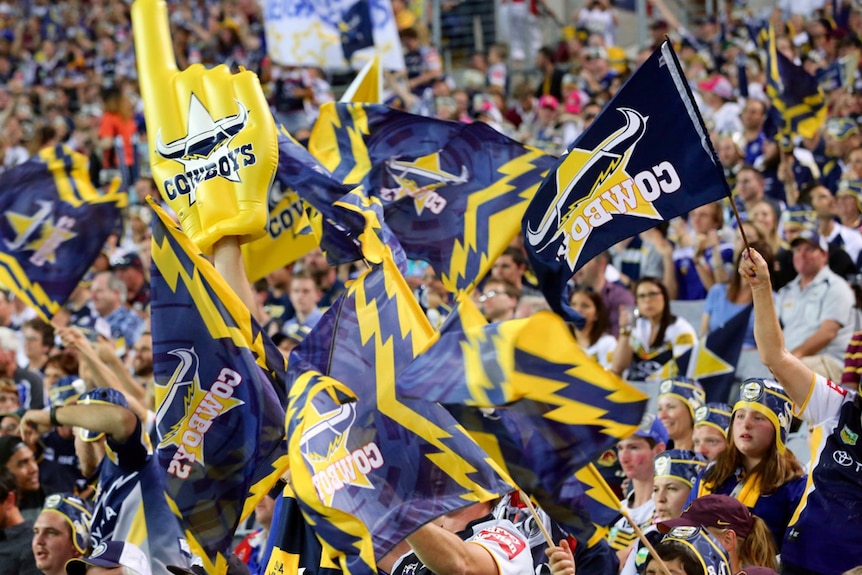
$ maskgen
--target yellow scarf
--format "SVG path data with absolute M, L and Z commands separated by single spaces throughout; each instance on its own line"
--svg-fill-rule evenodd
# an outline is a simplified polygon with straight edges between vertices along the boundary
M 753 508 L 759 499 L 761 492 L 762 479 L 759 473 L 751 474 L 739 481 L 729 495 L 732 496 L 749 508 Z M 698 497 L 704 496 L 712 493 L 712 485 L 707 486 L 706 482 L 701 482 L 698 491 Z

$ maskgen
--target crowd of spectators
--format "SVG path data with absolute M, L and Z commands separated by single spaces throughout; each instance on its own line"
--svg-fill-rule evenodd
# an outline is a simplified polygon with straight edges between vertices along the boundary
M 786 558 L 782 573 L 835 574 L 862 562 L 859 535 L 849 533 L 843 561 L 811 543 L 811 514 L 829 509 L 816 494 L 833 481 L 844 486 L 839 507 L 858 508 L 860 480 L 830 476 L 828 454 L 862 457 L 855 447 L 861 419 L 849 417 L 862 374 L 862 336 L 858 298 L 862 274 L 862 145 L 859 59 L 862 48 L 862 8 L 855 3 L 829 5 L 789 0 L 759 16 L 730 4 L 717 17 L 686 19 L 660 0 L 651 0 L 650 43 L 639 47 L 618 35 L 618 10 L 606 0 L 595 0 L 561 19 L 561 42 L 543 47 L 536 21 L 550 13 L 544 1 L 502 0 L 497 7 L 513 27 L 456 73 L 446 70 L 414 3 L 393 0 L 407 70 L 386 75 L 387 104 L 410 112 L 458 122 L 484 122 L 513 139 L 559 156 L 587 129 L 631 73 L 667 35 L 674 42 L 741 215 L 740 225 L 728 200 L 709 204 L 617 244 L 588 262 L 570 280 L 570 303 L 587 321 L 573 333 L 581 347 L 610 372 L 641 383 L 753 302 L 757 310 L 744 333 L 743 349 L 756 349 L 779 383 L 737 371 L 738 385 L 719 394 L 681 378 L 643 385 L 656 401 L 640 430 L 601 460 L 618 471 L 626 515 L 613 525 L 604 544 L 623 574 L 661 572 L 637 539 L 634 523 L 645 530 L 665 562 L 689 573 L 776 569 L 778 552 Z M 75 450 L 72 427 L 86 423 L 104 434 L 110 447 L 140 458 L 155 418 L 153 364 L 149 319 L 149 225 L 153 217 L 143 198 L 160 195 L 147 167 L 147 134 L 137 82 L 129 3 L 122 0 L 0 1 L 0 175 L 46 146 L 62 143 L 90 157 L 92 181 L 104 187 L 118 175 L 131 196 L 124 228 L 114 236 L 50 326 L 5 290 L 0 294 L 0 573 L 63 573 L 65 560 L 85 556 L 96 539 L 75 527 L 103 520 L 90 509 L 96 467 Z M 177 63 L 245 67 L 259 74 L 275 118 L 300 140 L 308 137 L 320 104 L 334 98 L 324 70 L 276 65 L 266 54 L 261 6 L 255 0 L 183 0 L 168 3 Z M 254 289 L 265 329 L 285 354 L 303 340 L 357 269 L 331 267 L 319 249 L 255 282 Z M 775 25 L 778 50 L 819 78 L 839 64 L 842 79 L 824 86 L 828 118 L 813 137 L 776 141 L 770 131 L 764 54 L 749 31 L 758 16 Z M 508 499 L 430 524 L 407 539 L 414 550 L 387 563 L 392 573 L 443 571 L 435 545 L 445 540 L 453 557 L 459 548 L 446 531 L 474 541 L 490 528 L 507 540 L 537 545 L 513 518 L 524 508 Z M 474 298 L 490 322 L 526 317 L 548 307 L 535 283 L 522 246 L 517 240 L 498 259 Z M 408 280 L 433 326 L 440 327 L 454 304 L 434 269 L 412 261 Z M 275 492 L 257 507 L 259 528 L 240 544 L 236 554 L 252 573 L 262 573 L 261 554 L 272 519 Z M 811 460 L 797 458 L 787 443 L 793 415 L 807 419 L 815 437 L 841 435 L 843 451 L 827 442 L 811 445 Z M 519 573 L 530 557 L 489 548 L 490 555 L 464 555 L 480 572 Z M 103 548 L 103 563 L 146 572 L 133 548 Z M 549 551 L 551 572 L 562 575 L 575 565 L 567 542 Z M 115 407 L 94 423 L 88 402 Z M 155 473 L 142 459 L 134 469 L 118 466 L 114 473 Z M 696 316 L 673 313 L 680 301 L 698 304 Z M 689 570 L 689 549 L 697 550 L 703 570 Z M 454 19 L 459 2 L 448 2 L 443 11 Z M 737 272 L 755 264 L 759 280 Z M 145 550 L 155 566 L 159 550 Z M 104 463 L 95 483 L 107 481 Z M 757 255 L 747 252 L 740 230 Z

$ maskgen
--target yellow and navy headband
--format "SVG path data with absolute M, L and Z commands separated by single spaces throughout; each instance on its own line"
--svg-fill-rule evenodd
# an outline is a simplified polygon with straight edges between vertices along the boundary
M 71 530 L 72 541 L 76 549 L 83 555 L 87 554 L 90 538 L 90 528 L 92 517 L 89 505 L 82 499 L 72 494 L 63 493 L 49 495 L 45 500 L 42 512 L 50 512 L 59 514 L 69 526 Z
M 704 528 L 692 526 L 673 527 L 662 539 L 660 543 L 671 542 L 680 544 L 692 551 L 703 568 L 703 573 L 730 574 L 729 558 L 726 551 L 717 540 L 710 535 Z
M 698 474 L 705 466 L 705 461 L 699 458 L 695 452 L 687 450 L 679 450 L 676 449 L 663 452 L 656 456 L 654 462 L 654 478 L 664 477 L 678 480 L 686 484 L 691 489 Z
M 826 122 L 825 127 L 826 133 L 833 137 L 839 141 L 843 141 L 854 135 L 859 135 L 859 127 L 855 120 L 849 118 L 839 117 L 837 118 L 831 118 Z
M 769 380 L 758 378 L 752 378 L 743 382 L 740 395 L 740 400 L 736 402 L 733 409 L 734 413 L 741 408 L 754 410 L 764 415 L 772 422 L 776 432 L 776 446 L 780 454 L 786 453 L 786 441 L 792 420 L 792 403 L 789 397 L 780 386 Z
M 692 380 L 685 378 L 677 378 L 662 381 L 659 388 L 659 397 L 666 396 L 674 397 L 682 401 L 689 409 L 693 421 L 694 421 L 696 409 L 705 403 L 705 392 L 700 384 Z
M 732 411 L 729 405 L 722 403 L 709 403 L 698 407 L 695 411 L 695 426 L 708 425 L 718 430 L 726 436 L 731 420 Z

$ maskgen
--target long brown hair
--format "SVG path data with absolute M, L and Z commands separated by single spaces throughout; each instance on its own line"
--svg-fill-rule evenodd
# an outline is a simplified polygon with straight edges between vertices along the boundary
M 663 307 L 658 330 L 654 341 L 648 342 L 648 350 L 664 341 L 665 334 L 668 327 L 675 322 L 677 318 L 671 313 L 669 293 L 662 281 L 657 278 L 651 277 L 641 277 L 634 285 L 632 291 L 637 299 L 637 290 L 639 286 L 645 283 L 650 283 L 656 286 L 662 294 L 663 302 Z
M 734 273 L 731 274 L 730 282 L 727 289 L 727 297 L 728 301 L 734 302 L 741 288 L 741 276 L 738 272 L 739 264 L 746 249 L 744 246 L 736 255 L 734 260 L 735 266 Z M 765 241 L 758 240 L 750 243 L 750 247 L 762 255 L 767 265 L 769 270 L 773 270 L 775 257 L 772 247 Z
M 770 568 L 774 570 L 778 569 L 776 558 L 778 551 L 771 532 L 762 518 L 752 514 L 753 522 L 752 530 L 745 539 L 740 539 L 738 545 L 738 553 L 740 565 L 744 566 L 760 566 Z
M 592 303 L 596 311 L 596 316 L 592 326 L 588 334 L 590 345 L 594 345 L 604 334 L 610 332 L 610 325 L 609 314 L 602 297 L 596 292 L 578 287 L 572 294 L 570 298 L 570 304 L 576 294 L 581 294 L 587 297 Z
M 804 471 L 796 457 L 788 448 L 783 455 L 779 453 L 773 436 L 769 450 L 763 459 L 750 473 L 759 473 L 761 483 L 760 490 L 761 494 L 771 494 L 786 483 L 803 475 Z M 727 439 L 728 444 L 726 449 L 717 456 L 714 464 L 705 471 L 703 479 L 704 486 L 712 492 L 735 474 L 737 469 L 743 467 L 743 455 L 735 445 L 732 430 L 733 422 L 737 414 L 733 413 Z

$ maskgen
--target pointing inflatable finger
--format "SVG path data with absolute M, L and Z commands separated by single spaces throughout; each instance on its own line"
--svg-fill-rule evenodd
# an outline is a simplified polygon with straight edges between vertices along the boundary
M 155 118 L 160 111 L 169 112 L 173 110 L 173 106 L 163 106 L 170 97 L 170 91 L 165 89 L 178 73 L 172 42 L 167 7 L 165 0 L 136 0 L 132 7 L 132 21 L 138 71 L 143 101 L 145 103 L 147 119 L 153 119 L 160 124 L 177 120 L 173 117 Z

